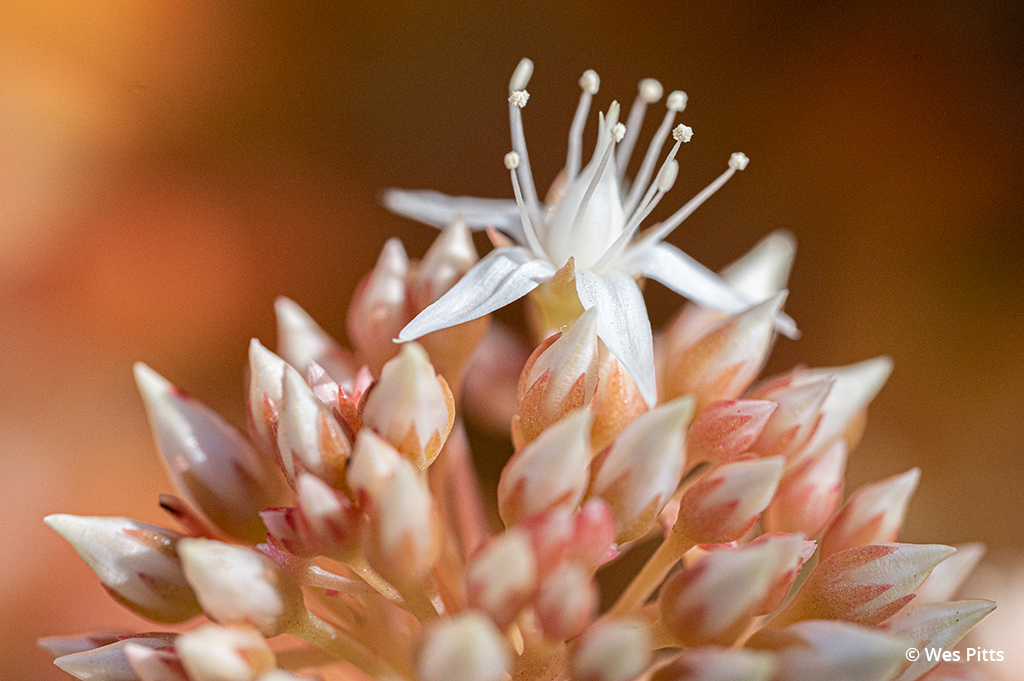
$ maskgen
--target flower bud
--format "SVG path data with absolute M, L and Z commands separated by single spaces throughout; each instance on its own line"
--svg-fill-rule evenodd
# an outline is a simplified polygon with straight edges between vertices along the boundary
M 914 468 L 904 473 L 875 483 L 865 485 L 855 491 L 844 507 L 832 521 L 823 535 L 821 549 L 823 558 L 848 548 L 865 545 L 892 542 L 898 537 L 909 502 L 920 478 L 920 469 Z
M 50 655 L 55 658 L 80 652 L 88 651 L 114 643 L 124 638 L 128 638 L 132 635 L 125 632 L 101 630 L 77 635 L 44 637 L 37 640 L 37 645 Z
M 590 404 L 598 384 L 598 347 L 596 310 L 583 312 L 567 331 L 549 337 L 533 353 L 522 370 L 517 391 L 517 413 L 513 420 L 513 433 L 516 447 L 521 448 L 538 437 L 543 431 L 569 414 Z
M 364 425 L 370 427 L 391 443 L 421 470 L 430 465 L 439 453 L 453 426 L 455 410 L 453 396 L 444 378 L 436 375 L 425 351 L 416 343 L 405 343 L 398 355 L 383 367 L 380 380 L 368 395 L 362 416 Z
M 270 637 L 284 632 L 305 610 L 300 587 L 283 572 L 274 561 L 256 550 L 211 540 L 186 538 L 178 541 L 178 551 L 182 561 L 185 577 L 194 590 L 204 612 L 216 622 L 227 625 L 246 624 L 256 627 L 264 636 Z
M 59 514 L 47 516 L 44 521 L 70 544 L 100 579 L 106 589 L 118 602 L 149 619 L 161 622 L 181 622 L 201 614 L 201 609 L 184 576 L 175 546 L 181 535 L 173 531 L 125 518 L 85 517 Z
M 307 470 L 335 487 L 340 488 L 344 483 L 346 465 L 351 452 L 351 444 L 342 427 L 335 418 L 313 392 L 299 373 L 290 367 L 286 367 L 282 381 L 282 400 L 279 406 L 279 417 L 277 433 L 278 448 L 287 478 L 293 483 L 300 470 Z
M 942 652 L 953 649 L 970 630 L 995 609 L 996 603 L 985 600 L 966 600 L 957 602 L 916 604 L 902 610 L 884 623 L 880 628 L 893 634 L 910 639 L 920 654 L 904 671 L 899 677 L 899 681 L 914 681 L 936 666 L 941 659 Z M 933 651 L 930 656 L 925 650 Z
M 981 560 L 985 553 L 985 546 L 978 542 L 956 546 L 956 552 L 937 565 L 929 576 L 916 592 L 915 606 L 922 602 L 934 602 L 947 601 L 953 598 L 957 591 Z
M 393 341 L 411 317 L 407 308 L 406 278 L 409 265 L 408 257 L 399 239 L 393 238 L 386 242 L 373 270 L 361 281 L 350 303 L 347 319 L 348 334 L 360 356 L 370 367 L 373 375 L 379 375 L 383 365 L 398 353 L 399 348 Z
M 681 497 L 679 513 L 672 532 L 678 532 L 697 543 L 717 544 L 737 540 L 750 529 L 773 498 L 783 471 L 784 461 L 781 456 L 765 459 L 750 459 L 721 464 L 710 469 L 692 486 Z
M 263 636 L 252 627 L 227 627 L 210 624 L 181 635 L 177 638 L 175 646 L 182 663 L 192 681 L 255 681 L 263 673 L 276 667 L 276 658 Z
M 755 546 L 760 544 L 781 542 L 782 548 L 780 562 L 775 566 L 774 582 L 769 589 L 758 615 L 766 615 L 773 612 L 782 605 L 799 575 L 804 565 L 815 553 L 817 546 L 815 541 L 806 539 L 802 533 L 791 533 L 773 532 L 760 535 L 750 542 L 747 546 Z M 800 549 L 796 554 L 789 549 L 789 543 L 794 541 L 800 542 Z
M 663 400 L 689 394 L 697 395 L 697 412 L 716 400 L 737 398 L 746 390 L 760 371 L 773 340 L 775 320 L 787 295 L 783 292 L 728 319 L 710 331 L 685 350 L 667 359 L 659 386 Z
M 632 681 L 646 669 L 650 659 L 650 640 L 646 629 L 637 621 L 629 619 L 605 619 L 594 624 L 578 641 L 571 660 L 571 678 L 575 681 Z
M 280 404 L 283 398 L 283 378 L 287 364 L 283 359 L 264 347 L 257 339 L 253 338 L 250 343 L 248 356 L 249 360 L 249 380 L 247 400 L 247 412 L 250 435 L 257 448 L 266 455 L 278 456 L 276 429 L 277 431 Z
M 708 646 L 687 650 L 668 664 L 660 668 L 653 676 L 651 681 L 769 681 L 775 677 L 776 665 L 772 656 L 766 653 L 739 649 L 732 649 Z
M 684 397 L 659 406 L 631 421 L 606 452 L 595 460 L 595 472 L 589 493 L 607 501 L 615 516 L 619 543 L 638 538 L 646 532 L 679 485 L 685 465 L 685 447 L 686 429 L 693 415 L 694 402 L 692 397 Z
M 537 588 L 537 563 L 528 533 L 515 527 L 493 538 L 472 557 L 466 568 L 466 582 L 469 606 L 487 613 L 499 627 L 506 628 L 532 598 Z
M 891 679 L 905 662 L 905 654 L 911 642 L 866 627 L 835 621 L 812 620 L 797 623 L 782 629 L 762 629 L 748 641 L 747 647 L 751 648 L 776 651 L 778 674 L 773 681 L 877 681 L 881 679 Z
M 300 372 L 304 372 L 310 363 L 316 363 L 337 383 L 351 383 L 359 367 L 349 351 L 344 349 L 328 334 L 295 302 L 285 297 L 278 297 L 274 302 L 278 328 L 278 352 L 285 361 Z
M 542 432 L 539 437 L 514 454 L 502 471 L 497 491 L 500 514 L 506 526 L 510 527 L 522 518 L 559 505 L 574 509 L 582 499 L 588 485 L 591 455 L 589 443 L 590 415 L 586 410 L 579 410 Z
M 425 631 L 423 644 L 417 657 L 417 674 L 422 681 L 501 681 L 511 670 L 511 657 L 504 637 L 488 619 L 479 613 L 465 612 L 450 618 L 432 623 Z
M 878 624 L 897 612 L 914 598 L 914 591 L 926 578 L 934 567 L 956 550 L 950 547 L 941 545 L 883 544 L 851 548 L 832 555 L 821 562 L 810 576 L 791 603 L 771 625 L 782 626 L 804 619 L 838 619 L 866 625 Z
M 154 649 L 128 641 L 124 648 L 124 654 L 139 681 L 192 681 L 186 672 L 176 651 L 170 648 L 166 649 Z
M 286 486 L 276 466 L 258 453 L 241 434 L 210 409 L 180 391 L 144 364 L 136 363 L 135 376 L 146 407 L 157 447 L 176 486 L 219 528 L 233 537 L 253 542 L 262 540 L 264 533 L 258 514 L 261 509 L 272 506 L 286 494 Z
M 796 460 L 817 429 L 822 417 L 822 408 L 835 380 L 829 376 L 794 386 L 795 374 L 791 373 L 769 380 L 765 384 L 752 390 L 751 397 L 776 402 L 777 406 L 751 450 L 763 456 L 785 456 L 789 462 Z
M 599 593 L 590 569 L 576 562 L 563 562 L 541 582 L 534 606 L 537 617 L 545 636 L 549 639 L 563 641 L 579 636 L 592 621 L 599 605 Z
M 100 678 L 106 681 L 138 681 L 138 677 L 132 668 L 125 654 L 125 648 L 129 643 L 156 649 L 165 649 L 173 646 L 175 634 L 152 633 L 124 639 L 111 644 L 85 651 L 62 656 L 55 659 L 54 664 L 67 673 L 83 681 L 93 681 Z
M 465 220 L 457 216 L 453 221 L 443 228 L 418 265 L 413 280 L 412 290 L 413 304 L 417 312 L 432 304 L 446 292 L 473 267 L 479 259 L 470 231 Z
M 647 405 L 635 382 L 614 355 L 605 349 L 600 354 L 598 384 L 590 410 L 593 415 L 593 425 L 591 435 L 591 446 L 594 451 L 600 451 L 614 440 L 629 422 L 647 410 Z
M 269 541 L 279 548 L 301 558 L 307 558 L 324 555 L 343 560 L 351 556 L 359 547 L 359 511 L 348 497 L 334 489 L 315 476 L 307 473 L 301 473 L 297 480 L 298 506 L 267 509 L 260 514 L 267 528 Z
M 762 516 L 765 529 L 769 531 L 800 532 L 809 535 L 816 535 L 832 517 L 841 502 L 846 458 L 846 444 L 841 441 L 837 441 L 822 450 L 808 457 L 791 470 L 784 474 L 774 498 Z
M 703 461 L 718 463 L 730 461 L 751 450 L 752 445 L 758 438 L 776 408 L 776 403 L 760 400 L 720 400 L 709 405 L 698 414 L 690 427 L 687 445 L 687 456 L 691 464 Z

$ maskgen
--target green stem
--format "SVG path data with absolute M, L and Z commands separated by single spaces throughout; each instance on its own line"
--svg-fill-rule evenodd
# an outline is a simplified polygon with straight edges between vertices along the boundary
M 390 676 L 405 678 L 383 660 L 373 654 L 346 634 L 306 610 L 303 616 L 288 629 L 289 633 L 302 639 L 326 652 L 350 663 L 375 678 Z

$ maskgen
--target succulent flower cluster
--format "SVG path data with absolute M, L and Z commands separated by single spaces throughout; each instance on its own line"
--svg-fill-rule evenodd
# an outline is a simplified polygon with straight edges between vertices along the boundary
M 849 680 L 972 678 L 970 669 L 907 656 L 908 649 L 950 648 L 995 607 L 989 600 L 949 600 L 983 553 L 980 548 L 895 543 L 920 473 L 917 469 L 859 488 L 843 503 L 844 465 L 863 428 L 867 408 L 891 372 L 887 357 L 836 368 L 799 368 L 757 381 L 777 331 L 796 336 L 795 324 L 781 311 L 794 248 L 791 236 L 775 233 L 718 275 L 661 240 L 748 160 L 735 153 L 725 174 L 670 218 L 641 234 L 639 226 L 676 180 L 676 153 L 693 131 L 674 122 L 687 97 L 675 91 L 635 179 L 624 176 L 646 109 L 663 95 L 659 82 L 644 80 L 624 126 L 615 102 L 600 117 L 597 150 L 581 169 L 581 135 L 599 79 L 585 72 L 565 169 L 541 204 L 531 178 L 521 119 L 532 63 L 522 61 L 508 90 L 513 149 L 506 158 L 516 201 L 448 197 L 430 192 L 390 191 L 385 201 L 396 211 L 444 227 L 433 245 L 417 263 L 392 239 L 349 303 L 350 351 L 331 338 L 295 302 L 279 298 L 277 354 L 253 339 L 249 351 L 248 437 L 142 363 L 135 373 L 158 448 L 179 494 L 159 499 L 179 526 L 175 531 L 124 518 L 49 516 L 45 521 L 71 544 L 116 600 L 146 618 L 167 624 L 207 618 L 184 634 L 104 632 L 43 640 L 59 667 L 81 679 L 120 681 L 283 681 L 312 673 L 325 678 L 424 681 Z M 503 389 L 515 398 L 504 417 L 515 448 L 497 483 L 497 519 L 488 515 L 460 413 L 474 379 L 491 418 L 500 418 Z M 487 367 L 509 362 L 508 336 L 491 327 L 488 313 L 524 295 L 536 346 L 511 387 Z M 644 542 L 658 547 L 609 608 L 600 611 L 597 572 Z M 658 335 L 652 334 L 637 279 L 653 277 L 691 299 Z M 495 248 L 478 260 L 470 228 L 486 228 Z M 670 132 L 677 141 L 655 174 L 656 160 Z

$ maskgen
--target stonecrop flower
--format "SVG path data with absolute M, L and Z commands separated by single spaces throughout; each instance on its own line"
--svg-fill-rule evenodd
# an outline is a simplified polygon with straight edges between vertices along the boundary
M 921 472 L 916 468 L 863 486 L 843 500 L 845 462 L 854 453 L 869 405 L 891 372 L 885 356 L 840 367 L 792 370 L 756 383 L 777 331 L 795 333 L 794 323 L 780 312 L 794 249 L 792 237 L 774 233 L 716 276 L 661 240 L 747 160 L 735 154 L 727 172 L 672 217 L 641 235 L 637 228 L 676 178 L 675 153 L 690 131 L 675 127 L 676 143 L 652 182 L 655 161 L 686 100 L 681 91 L 668 96 L 668 110 L 632 183 L 623 180 L 645 107 L 662 96 L 660 84 L 644 79 L 624 130 L 615 103 L 600 117 L 597 151 L 581 169 L 580 134 L 599 80 L 588 70 L 572 131 L 566 169 L 541 206 L 533 188 L 520 120 L 531 63 L 524 60 L 513 77 L 510 102 L 514 150 L 507 158 L 516 200 L 506 202 L 391 191 L 389 206 L 444 228 L 419 263 L 393 238 L 349 302 L 348 325 L 354 349 L 343 348 L 292 300 L 277 300 L 278 354 L 254 339 L 249 346 L 248 436 L 142 363 L 134 369 L 158 450 L 179 493 L 158 500 L 180 527 L 172 530 L 128 519 L 50 515 L 45 522 L 69 542 L 116 601 L 152 622 L 186 624 L 186 632 L 93 632 L 41 640 L 59 668 L 84 681 L 295 681 L 300 673 L 347 681 L 900 681 L 976 678 L 968 665 L 939 663 L 935 650 L 950 649 L 995 607 L 989 600 L 951 600 L 984 549 L 901 543 L 899 535 Z M 513 448 L 488 505 L 473 466 L 464 413 L 508 429 Z M 658 278 L 690 299 L 654 342 L 636 277 Z M 536 347 L 496 324 L 489 328 L 488 312 L 530 292 Z M 602 568 L 642 544 L 658 545 L 620 591 L 598 580 Z M 495 250 L 478 262 L 468 225 L 490 227 Z
M 742 152 L 730 156 L 727 170 L 668 219 L 639 234 L 640 226 L 675 183 L 679 168 L 675 158 L 682 143 L 689 142 L 694 131 L 685 125 L 673 126 L 677 114 L 685 109 L 688 96 L 680 90 L 668 94 L 664 117 L 632 182 L 625 181 L 625 173 L 648 105 L 659 101 L 664 90 L 653 78 L 643 80 L 625 125 L 619 122 L 620 106 L 614 101 L 599 117 L 597 145 L 589 163 L 580 169 L 583 131 L 592 101 L 600 85 L 598 74 L 588 69 L 580 79 L 582 94 L 570 130 L 566 167 L 549 190 L 545 204 L 539 201 L 529 164 L 521 113 L 531 95 L 525 90 L 533 70 L 532 61 L 523 58 L 509 82 L 509 107 L 513 149 L 505 158 L 515 195 L 515 201 L 446 196 L 435 192 L 390 190 L 384 200 L 391 210 L 426 223 L 443 226 L 460 216 L 470 227 L 500 230 L 517 245 L 496 237 L 496 247 L 447 292 L 403 328 L 398 339 L 406 341 L 483 316 L 522 297 L 562 274 L 561 286 L 556 285 L 536 300 L 543 304 L 556 328 L 583 309 L 596 309 L 598 336 L 631 374 L 648 405 L 656 401 L 651 327 L 637 277 L 652 278 L 700 305 L 725 312 L 737 312 L 757 303 L 663 239 L 750 160 Z M 653 168 L 670 131 L 675 142 L 652 181 Z M 795 324 L 783 314 L 777 322 L 786 335 L 796 336 Z

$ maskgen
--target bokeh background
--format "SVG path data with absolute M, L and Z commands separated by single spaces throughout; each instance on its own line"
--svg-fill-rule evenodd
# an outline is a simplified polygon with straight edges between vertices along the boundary
M 1012 0 L 890 2 L 537 2 L 212 3 L 199 0 L 6 1 L 0 4 L 0 624 L 0 678 L 63 679 L 33 642 L 36 637 L 112 626 L 140 631 L 154 627 L 116 607 L 66 545 L 40 522 L 47 512 L 120 515 L 164 523 L 155 496 L 170 489 L 153 449 L 131 378 L 131 362 L 142 360 L 242 425 L 243 375 L 248 338 L 274 339 L 272 299 L 282 293 L 299 301 L 330 331 L 343 338 L 346 300 L 388 236 L 401 235 L 411 255 L 422 255 L 432 231 L 387 214 L 377 201 L 386 186 L 429 187 L 453 193 L 508 196 L 506 82 L 520 56 L 537 63 L 525 117 L 533 167 L 543 187 L 560 170 L 580 72 L 594 67 L 603 79 L 597 105 L 631 101 L 639 78 L 652 76 L 691 95 L 683 120 L 695 129 L 694 141 L 683 150 L 681 178 L 664 207 L 678 205 L 721 172 L 731 151 L 746 151 L 753 163 L 673 235 L 672 241 L 714 269 L 727 264 L 772 229 L 788 228 L 800 242 L 787 310 L 801 323 L 803 340 L 778 342 L 769 370 L 842 364 L 885 353 L 894 356 L 897 370 L 873 407 L 866 438 L 849 460 L 849 488 L 918 465 L 925 471 L 903 536 L 907 541 L 957 543 L 979 539 L 989 546 L 988 568 L 970 596 L 1006 597 L 978 635 L 1018 661 L 986 669 L 1007 679 L 1024 661 L 1024 514 L 1021 508 L 1024 380 L 1022 227 L 1024 223 L 1024 6 Z M 651 284 L 654 322 L 663 322 L 680 301 Z

